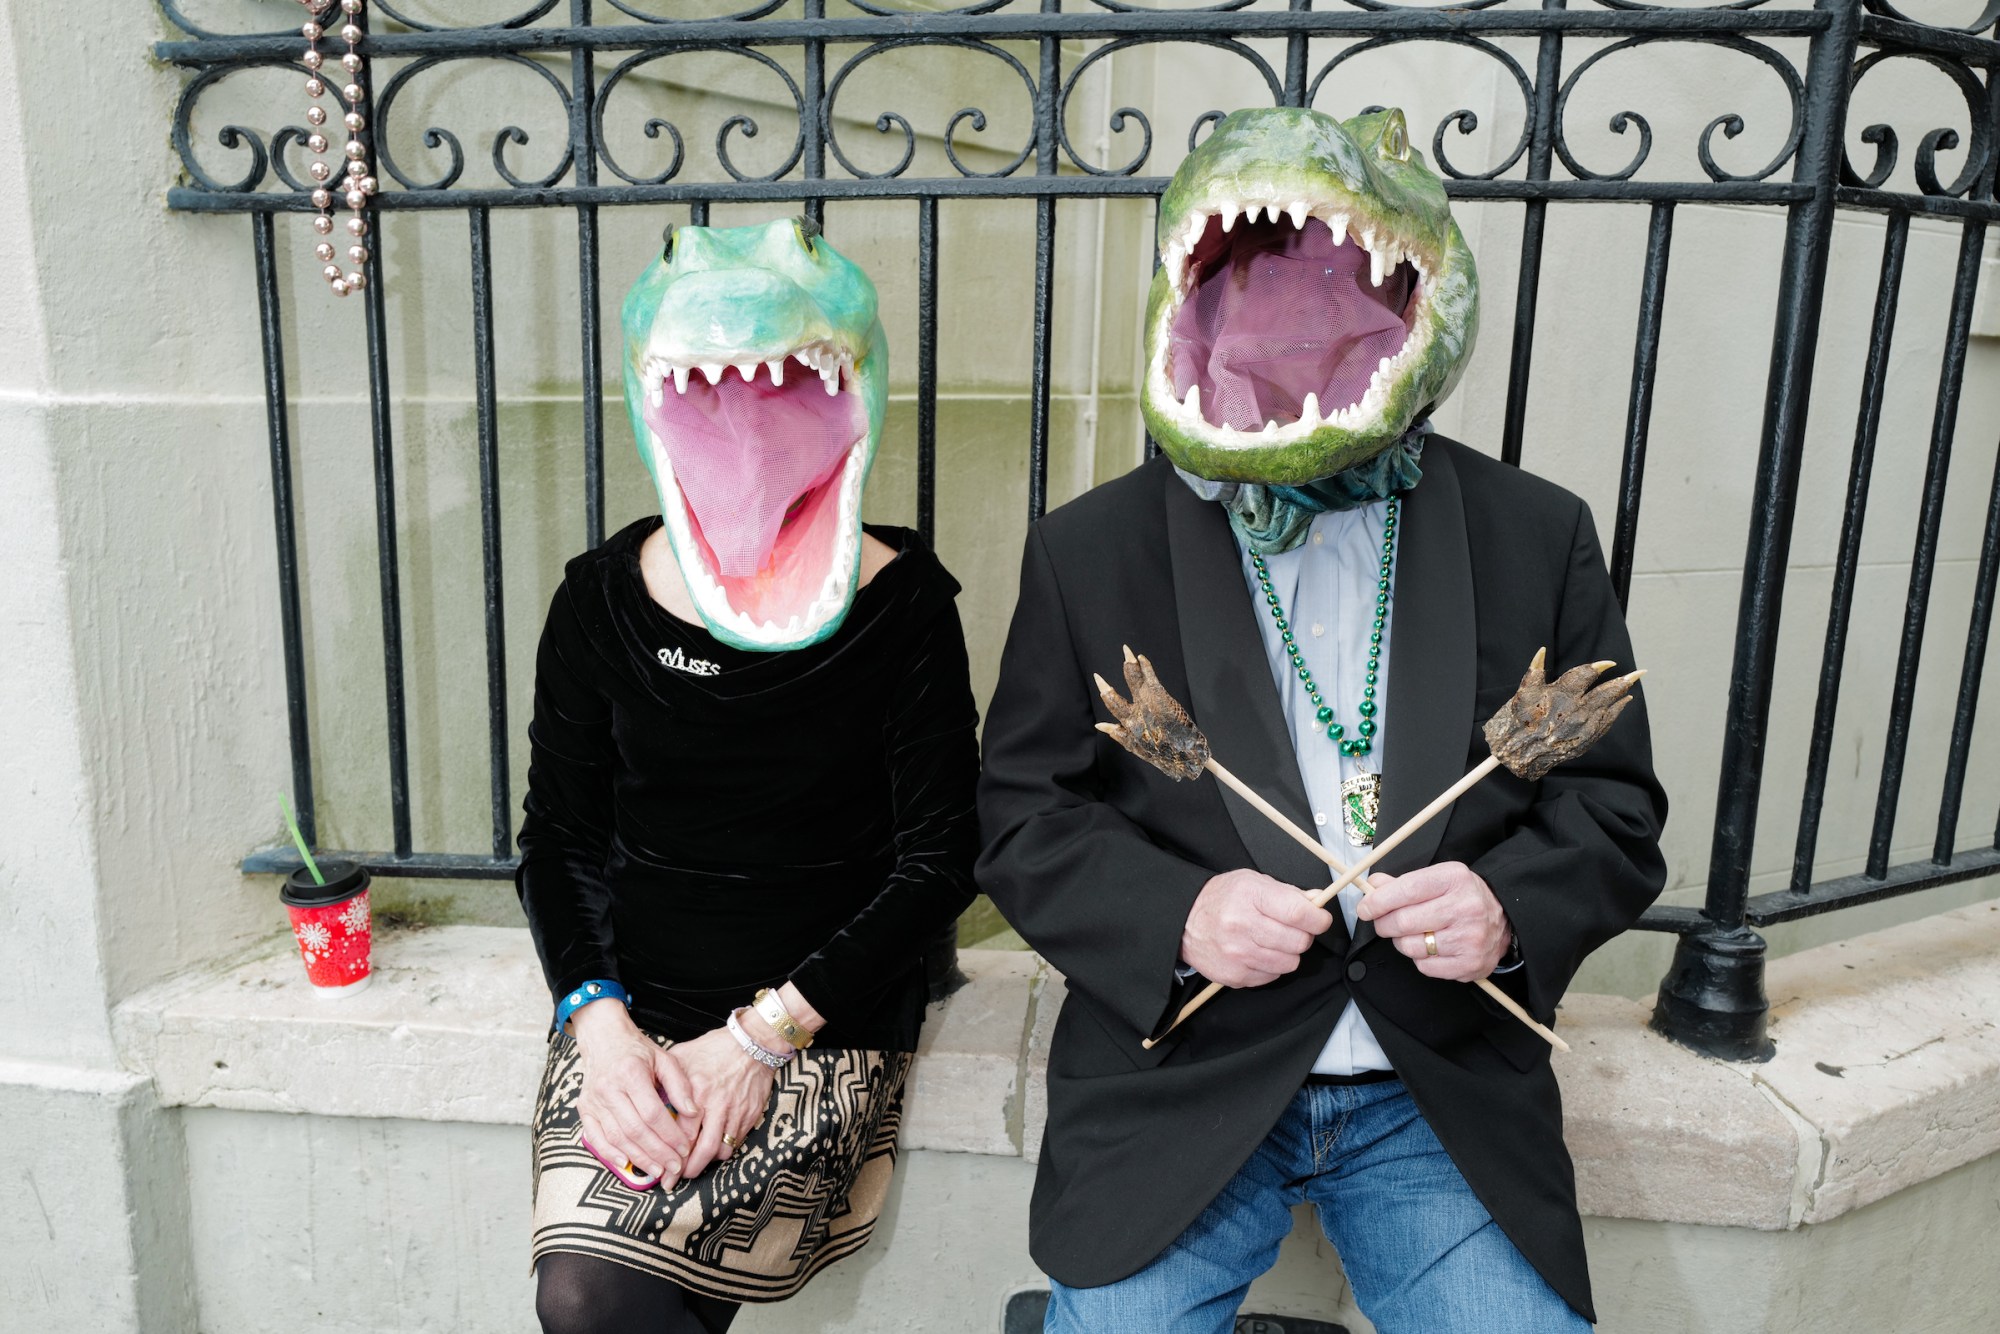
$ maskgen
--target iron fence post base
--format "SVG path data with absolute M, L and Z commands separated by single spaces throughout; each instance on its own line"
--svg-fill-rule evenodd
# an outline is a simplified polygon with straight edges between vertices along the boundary
M 1769 1061 L 1775 1049 L 1765 1030 L 1769 1005 L 1764 990 L 1765 940 L 1751 928 L 1712 926 L 1680 936 L 1670 969 L 1661 984 L 1650 1027 L 1677 1042 L 1710 1056 L 1733 1061 Z

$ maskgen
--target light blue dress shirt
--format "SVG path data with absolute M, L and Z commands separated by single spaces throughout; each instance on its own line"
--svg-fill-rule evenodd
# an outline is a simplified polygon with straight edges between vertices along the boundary
M 1356 509 L 1324 512 L 1314 518 L 1303 542 L 1290 551 L 1266 557 L 1264 562 L 1307 666 L 1349 738 L 1355 735 L 1366 676 L 1388 501 L 1379 500 Z M 1292 666 L 1274 618 L 1269 615 L 1248 549 L 1239 542 L 1241 564 L 1309 802 L 1315 831 L 1323 846 L 1348 865 L 1368 852 L 1347 842 L 1340 810 L 1340 783 L 1360 773 L 1381 773 L 1386 744 L 1394 745 L 1396 719 L 1381 707 L 1372 753 L 1358 757 L 1342 756 L 1315 716 L 1316 710 Z M 1393 1068 L 1356 1005 L 1350 1000 L 1312 1068 L 1313 1073 L 1342 1075 Z M 1377 672 L 1376 701 L 1387 701 L 1395 592 L 1392 566 L 1390 596 Z M 1357 884 L 1342 891 L 1337 902 L 1351 936 L 1363 890 Z

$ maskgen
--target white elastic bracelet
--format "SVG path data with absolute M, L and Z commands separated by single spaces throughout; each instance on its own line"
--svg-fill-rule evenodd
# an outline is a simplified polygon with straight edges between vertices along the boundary
M 791 1058 L 773 1053 L 757 1042 L 742 1027 L 737 1016 L 740 1011 L 733 1011 L 727 1016 L 726 1028 L 742 1047 L 747 1055 L 766 1067 L 775 1070 L 784 1067 Z

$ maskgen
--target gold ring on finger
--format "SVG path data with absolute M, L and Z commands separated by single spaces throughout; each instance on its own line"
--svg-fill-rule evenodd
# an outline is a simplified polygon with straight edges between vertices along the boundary
M 722 1137 L 722 1142 L 733 1150 L 741 1148 L 741 1142 L 731 1135 L 726 1133 Z
M 1435 933 L 1427 930 L 1423 935 L 1426 952 L 1426 957 L 1435 957 L 1439 954 Z

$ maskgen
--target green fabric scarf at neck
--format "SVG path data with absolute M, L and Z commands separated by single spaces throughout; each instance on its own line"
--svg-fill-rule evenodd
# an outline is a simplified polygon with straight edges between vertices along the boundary
M 1180 477 L 1198 496 L 1224 505 L 1232 528 L 1251 550 L 1266 557 L 1294 549 L 1301 543 L 1316 514 L 1351 509 L 1412 489 L 1420 480 L 1423 442 L 1433 428 L 1427 418 L 1413 427 L 1381 454 L 1355 467 L 1299 487 L 1209 481 L 1177 468 Z

